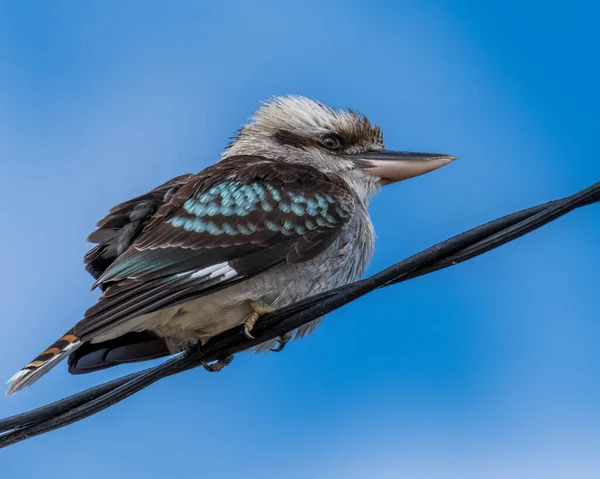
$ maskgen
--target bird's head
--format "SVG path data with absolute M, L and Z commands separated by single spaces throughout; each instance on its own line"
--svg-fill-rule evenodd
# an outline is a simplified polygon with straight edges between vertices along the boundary
M 381 186 L 413 177 L 435 170 L 453 161 L 455 157 L 443 154 L 419 153 L 385 150 L 382 131 L 379 126 L 371 124 L 365 116 L 353 110 L 336 110 L 308 98 L 297 96 L 276 97 L 259 108 L 249 123 L 244 125 L 223 154 L 222 158 L 237 155 L 256 155 L 279 161 L 307 164 L 315 167 L 324 172 L 338 174 L 367 197 L 377 191 Z

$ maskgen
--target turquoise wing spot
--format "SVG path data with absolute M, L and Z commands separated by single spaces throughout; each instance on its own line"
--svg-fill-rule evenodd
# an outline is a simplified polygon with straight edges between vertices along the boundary
M 227 234 L 230 235 L 235 235 L 239 233 L 228 223 L 223 223 L 221 226 L 223 231 Z
M 252 229 L 251 231 L 246 225 L 239 223 L 235 225 L 237 226 L 236 227 L 239 232 L 244 235 L 248 235 L 252 233 Z
M 259 199 L 260 201 L 264 201 L 266 195 L 263 186 L 257 183 L 253 183 L 251 186 L 253 190 Z
M 307 201 L 307 207 L 310 212 L 311 215 L 313 216 L 317 214 L 318 202 L 311 198 L 308 198 Z
M 195 215 L 202 215 L 204 210 L 205 205 L 200 202 L 194 198 L 189 198 L 184 204 L 184 209 L 189 213 Z
M 347 214 L 351 213 L 353 209 L 353 205 L 350 203 L 343 202 L 340 206 L 346 213 Z
M 281 233 L 287 236 L 288 236 L 294 233 L 291 230 L 292 227 L 293 229 L 293 225 L 290 221 L 289 225 L 287 220 L 283 226 L 278 225 L 275 223 L 271 221 L 268 220 L 264 222 L 265 227 L 272 231 Z
M 210 234 L 214 235 L 218 235 L 223 234 L 223 230 L 220 229 L 214 222 L 210 221 L 207 224 L 207 226 L 206 231 Z
M 244 200 L 242 191 L 238 190 L 234 190 L 231 195 L 235 202 L 235 204 L 239 204 L 240 202 Z
M 176 227 L 185 229 L 187 231 L 191 231 L 200 233 L 207 230 L 207 223 L 202 220 L 198 218 L 194 218 L 172 217 L 168 222 Z
M 235 205 L 235 201 L 228 195 L 221 198 L 221 205 L 226 207 Z
M 222 212 L 222 208 L 221 208 L 217 205 L 210 203 L 207 207 L 204 212 L 204 215 L 211 216 L 213 216 L 217 214 Z
M 320 226 L 328 226 L 328 223 L 325 219 L 321 217 L 317 217 L 315 221 Z
M 294 227 L 294 224 L 292 220 L 288 219 L 286 219 L 283 225 L 284 229 L 291 231 Z
M 307 228 L 301 225 L 298 225 L 294 226 L 294 231 L 298 234 L 304 234 L 308 231 Z
M 300 204 L 294 200 L 294 201 L 291 205 L 291 209 L 295 214 L 299 216 L 304 215 L 306 211 L 304 207 Z
M 272 186 L 268 184 L 266 186 L 274 200 L 278 202 L 279 201 L 281 200 L 281 195 L 279 191 Z
M 214 186 L 209 190 L 209 193 L 214 194 L 220 194 L 224 191 L 231 190 L 232 188 L 235 189 L 239 184 L 238 182 L 228 181 L 229 182 L 224 182 Z
M 254 191 L 251 186 L 247 185 L 243 185 L 240 189 L 240 192 L 243 198 L 243 203 L 241 204 L 253 204 L 257 202 L 258 196 Z
M 227 217 L 228 216 L 235 214 L 239 216 L 245 216 L 249 214 L 253 209 L 254 208 L 249 208 L 246 206 L 237 206 L 236 205 L 235 210 L 231 209 L 231 213 L 228 215 L 224 213 Z
M 312 220 L 311 219 L 307 219 L 305 222 L 305 224 L 308 229 L 309 230 L 313 230 L 317 228 L 317 227 L 316 223 Z
M 291 211 L 291 205 L 287 203 L 283 202 L 280 201 L 278 205 L 279 209 L 284 213 L 290 213 Z
M 274 210 L 274 207 L 269 203 L 265 201 L 262 201 L 261 204 L 261 208 L 265 211 L 270 212 Z
M 224 216 L 231 216 L 235 214 L 238 214 L 238 210 L 236 207 L 235 209 L 230 205 L 223 205 L 222 203 L 221 208 L 217 209 L 218 213 L 222 214 Z
M 327 202 L 325 198 L 318 194 L 315 194 L 315 198 L 317 202 L 319 208 L 324 209 L 322 208 L 326 208 L 328 203 Z
M 337 214 L 342 217 L 346 217 L 348 213 L 346 208 L 345 208 L 343 203 L 340 205 L 336 204 L 335 209 Z
M 298 203 L 307 203 L 308 199 L 303 195 L 302 194 L 298 194 L 292 193 L 290 191 L 289 195 L 293 202 Z
M 265 227 L 272 231 L 279 231 L 279 227 L 272 222 L 267 220 L 267 221 L 264 222 Z

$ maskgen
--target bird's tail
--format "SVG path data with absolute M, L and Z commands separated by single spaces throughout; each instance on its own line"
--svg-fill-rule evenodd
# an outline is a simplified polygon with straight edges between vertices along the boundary
M 9 386 L 5 395 L 11 395 L 30 385 L 38 379 L 65 358 L 81 344 L 79 338 L 70 331 L 64 335 L 27 365 L 8 380 Z

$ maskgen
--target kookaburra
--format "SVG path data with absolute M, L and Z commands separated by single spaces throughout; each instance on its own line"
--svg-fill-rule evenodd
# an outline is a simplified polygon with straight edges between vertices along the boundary
M 102 294 L 80 322 L 10 379 L 9 395 L 29 385 L 68 355 L 70 373 L 85 373 L 124 363 L 146 360 L 177 353 L 229 329 L 242 326 L 246 335 L 251 336 L 253 325 L 262 314 L 355 280 L 363 274 L 374 249 L 374 233 L 367 209 L 372 195 L 385 185 L 426 173 L 452 162 L 456 157 L 440 154 L 385 151 L 382 130 L 354 110 L 337 110 L 301 96 L 277 97 L 262 105 L 229 145 L 217 163 L 196 174 L 181 175 L 142 195 L 112 208 L 88 239 L 97 244 L 85 257 L 86 269 L 93 275 Z M 298 339 L 314 329 L 319 319 L 279 339 L 280 350 L 292 335 Z M 231 358 L 224 358 L 206 368 L 219 371 Z M 254 348 L 265 351 L 277 345 L 275 340 Z

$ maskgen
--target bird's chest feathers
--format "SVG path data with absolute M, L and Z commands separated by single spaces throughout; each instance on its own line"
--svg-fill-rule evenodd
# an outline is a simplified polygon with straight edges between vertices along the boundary
M 362 209 L 358 209 L 356 213 L 333 243 L 322 253 L 316 257 L 303 263 L 281 265 L 240 284 L 245 290 L 245 294 L 279 307 L 304 299 L 310 296 L 353 281 L 363 275 L 373 251 L 374 241 L 374 234 L 371 222 L 367 214 Z

